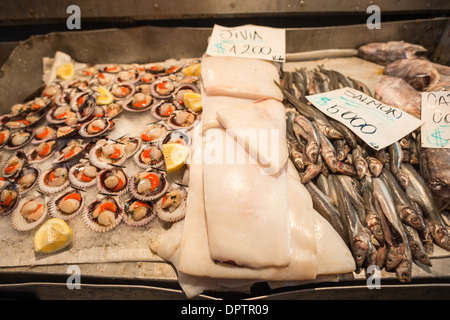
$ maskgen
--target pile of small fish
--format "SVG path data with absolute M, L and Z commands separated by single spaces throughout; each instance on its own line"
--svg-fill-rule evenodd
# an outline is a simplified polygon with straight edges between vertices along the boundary
M 402 139 L 381 150 L 374 150 L 341 123 L 328 117 L 309 103 L 305 96 L 345 87 L 357 89 L 368 95 L 374 96 L 363 82 L 344 76 L 342 73 L 319 66 L 314 70 L 300 69 L 285 73 L 279 85 L 284 95 L 284 102 L 287 109 L 287 141 L 291 159 L 298 170 L 301 180 L 312 196 L 314 207 L 338 232 L 351 250 L 359 272 L 362 268 L 367 272 L 369 266 L 374 265 L 394 273 L 401 282 L 411 282 L 413 262 L 431 266 L 430 257 L 433 252 L 435 244 L 450 251 L 450 235 L 448 227 L 435 203 L 431 190 L 417 169 L 420 161 L 418 131 L 413 132 Z

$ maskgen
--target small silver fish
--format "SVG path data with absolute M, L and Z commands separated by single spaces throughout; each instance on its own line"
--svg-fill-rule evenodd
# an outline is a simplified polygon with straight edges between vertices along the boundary
M 313 205 L 314 209 L 318 211 L 332 226 L 341 237 L 348 246 L 348 239 L 346 231 L 344 225 L 338 212 L 336 207 L 330 203 L 329 197 L 324 193 L 312 182 L 307 182 L 305 186 L 311 196 L 313 201 Z
M 368 168 L 370 173 L 373 177 L 377 177 L 380 175 L 383 168 L 383 163 L 378 159 L 372 156 L 368 156 L 367 155 L 366 160 L 368 164 Z
M 402 282 L 406 282 L 410 281 L 412 263 L 412 256 L 408 237 L 401 221 L 396 212 L 394 202 L 386 185 L 381 178 L 373 178 L 373 194 L 376 203 L 395 231 L 400 238 L 396 244 L 391 245 L 388 251 L 388 259 L 386 262 L 386 268 L 395 268 L 397 276 Z
M 338 208 L 342 215 L 342 218 L 347 229 L 351 251 L 355 260 L 357 268 L 361 267 L 366 259 L 369 251 L 370 242 L 370 238 L 359 218 L 353 206 L 349 197 L 336 176 L 337 175 L 331 175 L 338 197 Z
M 321 156 L 319 155 L 315 163 L 310 162 L 306 167 L 304 171 L 301 174 L 301 181 L 304 185 L 305 184 L 310 181 L 316 177 L 321 173 L 323 165 L 323 162 Z
M 337 162 L 336 151 L 333 144 L 331 142 L 322 132 L 319 132 L 320 146 L 321 146 L 320 150 L 322 157 L 330 170 L 334 173 L 338 172 L 337 171 Z
M 336 156 L 338 161 L 344 161 L 347 157 L 349 153 L 351 150 L 349 146 L 346 143 L 344 139 L 337 139 L 333 141 L 333 142 L 336 152 Z
M 407 225 L 406 224 L 405 229 L 409 238 L 409 241 L 413 258 L 425 265 L 430 266 L 432 265 L 428 254 L 423 244 L 419 234 L 417 230 Z
M 355 167 L 358 179 L 363 179 L 363 177 L 367 174 L 368 170 L 369 167 L 367 162 L 363 155 L 362 148 L 358 145 L 357 147 L 353 149 L 352 154 L 352 163 Z
M 418 203 L 423 211 L 425 216 L 428 217 L 433 225 L 433 237 L 437 244 L 447 250 L 450 250 L 450 234 L 435 204 L 431 191 L 420 174 L 409 164 L 403 163 L 400 169 L 407 179 L 407 182 L 405 186 L 405 192 L 409 199 Z
M 390 169 L 394 175 L 397 175 L 399 169 L 403 162 L 403 151 L 399 142 L 397 141 L 396 141 L 388 147 L 389 156 L 390 162 Z
M 350 164 L 340 161 L 338 161 L 337 164 L 337 172 L 342 174 L 350 176 L 354 176 L 356 175 L 356 171 L 354 167 Z
M 415 211 L 413 206 L 410 200 L 407 196 L 404 191 L 398 183 L 396 179 L 390 171 L 386 169 L 383 169 L 380 177 L 384 182 L 389 189 L 393 199 L 396 210 L 402 222 L 418 230 L 422 231 L 426 228 L 423 220 L 423 216 L 419 213 Z
M 369 229 L 381 247 L 385 242 L 385 238 L 382 224 L 381 223 L 380 213 L 378 212 L 373 203 L 373 196 L 372 191 L 369 187 L 362 190 L 362 195 L 365 207 L 365 220 L 367 228 Z
M 313 163 L 316 163 L 320 152 L 320 139 L 319 134 L 312 122 L 308 120 L 305 116 L 297 115 L 294 120 L 294 131 L 303 137 L 307 141 L 306 148 L 306 154 Z
M 363 198 L 361 195 L 361 191 L 358 182 L 351 177 L 346 175 L 337 175 L 338 178 L 342 186 L 347 193 L 355 204 L 360 208 L 364 208 L 364 203 Z
M 357 139 L 354 133 L 347 127 L 343 124 L 338 121 L 331 118 L 330 117 L 329 121 L 332 126 L 342 134 L 348 146 L 352 149 L 356 148 L 358 144 Z

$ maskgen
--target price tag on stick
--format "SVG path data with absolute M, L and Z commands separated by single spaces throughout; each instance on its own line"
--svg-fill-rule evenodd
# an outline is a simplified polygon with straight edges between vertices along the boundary
M 421 118 L 424 122 L 421 128 L 421 139 L 422 147 L 433 148 L 450 148 L 450 92 L 446 91 L 440 92 L 426 92 L 422 93 Z
M 218 25 L 214 25 L 212 33 L 206 52 L 210 56 L 228 56 L 252 58 L 281 62 L 285 62 L 285 29 L 281 29 L 266 27 L 251 25 L 246 25 L 235 27 L 225 27 Z
M 374 149 L 379 150 L 386 147 L 399 140 L 419 127 L 422 123 L 422 121 L 407 113 L 397 108 L 383 104 L 383 103 L 357 90 L 348 87 L 336 90 L 306 97 L 311 103 L 326 115 L 344 124 L 353 132 Z

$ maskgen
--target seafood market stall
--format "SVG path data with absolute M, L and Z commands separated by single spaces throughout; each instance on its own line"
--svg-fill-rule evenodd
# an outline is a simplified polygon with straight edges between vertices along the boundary
M 223 79 L 207 79 L 206 73 L 227 74 L 226 69 L 216 71 L 222 62 L 205 54 L 212 28 L 142 26 L 127 28 L 52 33 L 33 36 L 17 45 L 3 65 L 0 77 L 0 111 L 3 116 L 1 165 L 2 175 L 0 230 L 0 297 L 52 299 L 229 299 L 443 299 L 450 298 L 450 254 L 445 229 L 442 237 L 421 238 L 419 249 L 428 250 L 422 260 L 417 256 L 404 258 L 405 251 L 411 253 L 409 243 L 425 230 L 425 221 L 420 220 L 418 230 L 409 219 L 415 212 L 426 211 L 429 225 L 449 228 L 445 213 L 447 196 L 436 199 L 430 194 L 420 194 L 442 211 L 428 213 L 429 203 L 414 205 L 403 220 L 389 210 L 396 199 L 408 193 L 391 177 L 396 168 L 415 182 L 420 163 L 411 161 L 418 131 L 376 153 L 357 137 L 334 171 L 324 151 L 329 137 L 322 138 L 321 149 L 315 153 L 324 163 L 317 169 L 317 161 L 302 161 L 303 152 L 314 146 L 313 134 L 306 134 L 305 129 L 315 117 L 314 127 L 343 128 L 318 112 L 304 97 L 347 87 L 377 98 L 390 98 L 379 89 L 389 63 L 363 54 L 364 44 L 398 41 L 415 45 L 401 50 L 436 63 L 431 74 L 422 75 L 416 91 L 437 90 L 448 83 L 450 22 L 448 18 L 383 22 L 381 30 L 368 30 L 366 25 L 286 29 L 286 61 L 279 63 L 253 61 L 256 73 L 263 69 L 266 77 L 260 80 L 270 98 L 266 99 L 250 89 L 230 104 L 235 107 L 212 114 L 206 106 L 218 106 L 223 102 L 212 99 L 214 90 L 224 90 Z M 246 232 L 255 237 L 270 254 L 271 261 L 262 260 L 259 254 L 241 254 L 239 245 L 224 246 L 222 230 L 239 226 L 239 200 L 226 204 L 228 187 L 216 183 L 231 172 L 244 178 L 248 173 L 231 165 L 228 170 L 220 170 L 212 164 L 198 166 L 199 134 L 194 128 L 202 128 L 205 135 L 222 136 L 219 126 L 233 129 L 251 123 L 259 128 L 282 128 L 281 140 L 268 143 L 280 146 L 281 154 L 289 162 L 270 162 L 268 174 L 260 175 L 252 187 L 260 191 L 259 201 L 272 210 L 266 214 L 270 225 L 256 219 Z M 369 221 L 364 219 L 372 203 L 379 205 L 373 211 L 384 211 L 386 238 L 368 237 Z M 62 220 L 54 225 L 69 241 L 53 252 L 44 225 L 55 218 Z M 354 245 L 346 241 L 350 229 L 365 236 L 367 260 L 360 263 Z M 382 170 L 368 165 L 359 177 L 357 158 L 382 160 L 382 150 L 389 155 Z M 381 265 L 380 290 L 369 290 L 367 265 Z M 277 121 L 252 122 L 255 103 Z M 166 156 L 174 151 L 190 154 L 190 162 L 171 163 Z M 274 208 L 274 197 L 289 199 L 290 208 Z M 392 262 L 399 256 L 406 269 L 385 268 L 386 261 Z M 328 192 L 333 184 L 338 195 L 332 203 Z M 205 260 L 205 238 L 213 258 Z M 290 222 L 299 227 L 290 229 L 291 237 L 283 231 Z M 434 166 L 438 156 L 430 154 L 427 165 Z M 366 201 L 364 212 L 358 211 L 357 200 Z M 441 171 L 428 168 L 430 176 L 441 176 Z M 446 189 L 445 171 L 438 192 Z M 285 170 L 273 180 L 272 170 Z M 214 201 L 203 203 L 203 192 Z M 233 79 L 243 84 L 247 75 Z M 208 214 L 208 234 L 206 230 L 204 211 Z M 417 120 L 412 110 L 401 109 Z M 242 67 L 237 61 L 229 70 Z M 350 198 L 353 187 L 360 192 Z M 259 154 L 273 160 L 274 154 Z M 341 230 L 337 221 L 347 221 Z M 388 247 L 400 251 L 387 254 Z M 227 233 L 229 242 L 238 241 Z M 217 212 L 229 215 L 226 221 Z M 332 139 L 344 141 L 344 135 Z M 355 160 L 346 162 L 348 154 Z M 287 214 L 273 215 L 278 210 Z

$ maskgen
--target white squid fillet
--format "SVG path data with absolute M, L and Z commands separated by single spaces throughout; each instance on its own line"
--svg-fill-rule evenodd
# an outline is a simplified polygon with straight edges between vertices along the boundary
M 201 87 L 202 105 L 204 106 L 201 115 L 202 129 L 205 133 L 207 129 L 212 128 L 217 128 L 222 127 L 217 117 L 217 112 L 225 108 L 230 106 L 237 105 L 254 102 L 254 100 L 249 99 L 239 98 L 228 96 L 213 96 L 207 95 L 204 91 L 203 87 Z
M 238 265 L 256 268 L 272 266 L 287 266 L 290 260 L 288 202 L 286 178 L 284 169 L 275 175 L 263 174 L 259 165 L 255 161 L 252 165 L 248 159 L 242 163 L 229 159 L 230 153 L 234 153 L 234 149 L 225 143 L 227 136 L 224 129 L 209 129 L 205 134 L 203 167 L 204 197 L 208 236 L 211 258 L 217 261 L 232 261 Z M 246 154 L 245 150 L 239 144 L 235 143 L 236 154 Z M 215 154 L 214 158 L 210 156 L 210 152 Z
M 204 55 L 201 62 L 202 67 L 201 72 L 202 84 L 206 94 L 210 95 L 231 96 L 241 98 L 257 100 L 263 98 L 270 97 L 281 101 L 283 97 L 281 90 L 275 85 L 274 81 L 280 82 L 278 69 L 273 62 L 263 60 L 234 57 L 214 57 Z
M 294 230 L 290 237 L 290 261 L 288 267 L 249 268 L 217 263 L 212 259 L 209 247 L 208 232 L 205 211 L 205 204 L 203 200 L 203 192 L 202 165 L 198 159 L 201 155 L 201 146 L 198 138 L 193 148 L 194 152 L 194 160 L 190 166 L 190 179 L 189 184 L 190 188 L 187 203 L 187 210 L 185 218 L 183 234 L 180 246 L 179 271 L 185 274 L 193 276 L 224 279 L 291 280 L 315 279 L 317 266 L 315 237 L 312 232 L 314 228 L 314 221 L 310 215 L 305 214 L 292 216 L 294 211 L 288 211 L 291 217 L 289 229 Z M 312 207 L 312 203 L 308 198 L 298 197 L 307 200 L 297 211 L 304 207 Z M 227 238 L 223 238 L 221 242 L 232 244 Z
M 255 158 L 268 174 L 273 174 L 278 173 L 285 164 L 288 157 L 288 152 L 286 140 L 286 120 L 285 107 L 280 101 L 273 99 L 262 99 L 251 103 L 231 105 L 216 112 L 219 121 L 226 130 L 227 133 L 236 138 L 241 145 L 250 154 Z
M 255 282 L 265 280 L 274 286 L 279 285 L 306 283 L 331 279 L 336 281 L 335 273 L 346 273 L 355 270 L 355 264 L 348 249 L 338 235 L 331 227 L 312 207 L 312 202 L 306 189 L 300 182 L 292 162 L 288 161 L 287 177 L 289 197 L 291 240 L 291 261 L 289 266 L 284 268 L 263 268 L 257 269 L 245 268 L 223 264 L 216 264 L 209 255 L 208 237 L 204 210 L 203 193 L 202 168 L 201 160 L 202 151 L 198 144 L 202 142 L 198 137 L 194 140 L 193 155 L 193 161 L 190 167 L 190 188 L 185 219 L 173 225 L 171 229 L 162 234 L 154 249 L 160 257 L 172 263 L 177 270 L 179 283 L 188 298 L 194 297 L 206 290 L 223 290 L 229 288 L 245 288 Z

